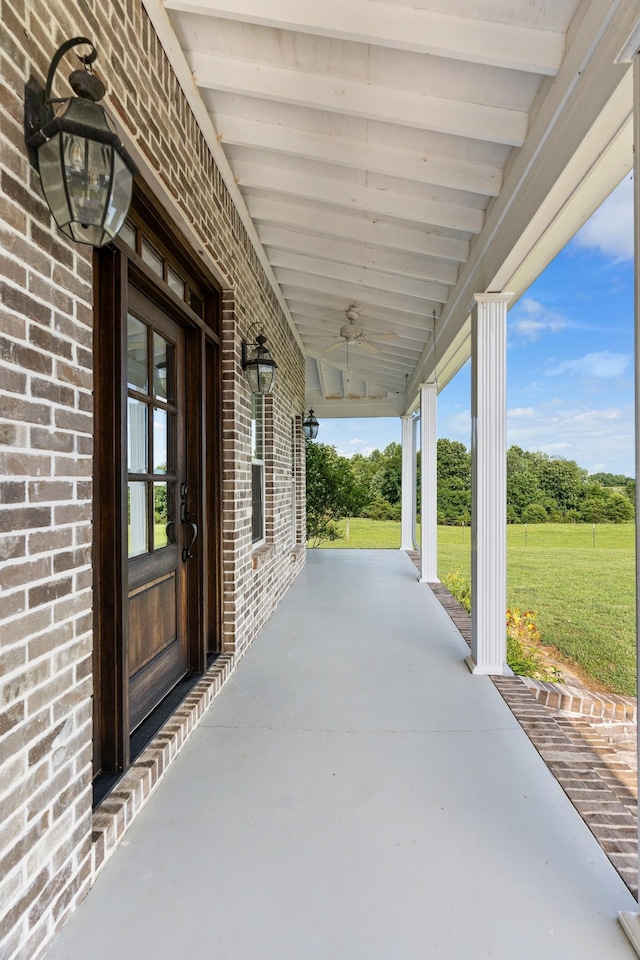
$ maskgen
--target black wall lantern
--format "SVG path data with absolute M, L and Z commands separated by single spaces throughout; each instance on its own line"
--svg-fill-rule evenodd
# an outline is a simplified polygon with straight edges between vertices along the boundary
M 92 42 L 85 37 L 77 37 L 62 44 L 52 59 L 44 89 L 31 77 L 25 88 L 25 138 L 31 164 L 39 172 L 45 197 L 55 220 L 61 231 L 72 240 L 100 247 L 114 239 L 123 225 L 130 206 L 133 177 L 139 171 L 120 140 L 113 122 L 99 101 L 105 95 L 105 87 L 89 68 L 98 55 Z M 56 70 L 61 59 L 69 50 L 78 45 L 88 45 L 91 53 L 78 57 L 84 67 L 71 73 L 68 82 L 77 96 L 64 99 L 51 99 L 51 90 Z
M 314 414 L 314 410 L 310 408 L 308 417 L 304 420 L 303 425 L 304 432 L 306 439 L 315 440 L 317 436 L 319 427 L 319 423 Z
M 252 393 L 266 395 L 271 393 L 275 382 L 277 365 L 266 347 L 266 338 L 261 331 L 256 337 L 255 341 L 248 344 L 243 339 L 242 344 L 242 367 L 245 372 Z M 259 324 L 253 324 L 249 332 Z

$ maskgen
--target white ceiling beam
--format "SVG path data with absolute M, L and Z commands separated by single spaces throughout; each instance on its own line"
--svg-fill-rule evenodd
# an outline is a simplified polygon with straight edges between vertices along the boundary
M 407 252 L 436 257 L 461 263 L 468 259 L 469 243 L 464 240 L 445 237 L 437 234 L 372 219 L 343 215 L 329 208 L 311 208 L 261 197 L 246 196 L 247 207 L 256 224 L 270 224 L 300 228 L 328 237 L 335 237 L 351 241 L 360 241 Z
M 306 399 L 306 405 L 312 405 L 321 422 L 327 419 L 356 418 L 365 418 L 400 417 L 405 411 L 405 405 L 404 394 L 383 398 L 369 397 L 360 399 L 324 399 L 309 392 Z
M 338 113 L 502 144 L 521 146 L 525 139 L 528 123 L 528 113 L 490 104 L 475 103 L 436 96 L 425 90 L 394 89 L 336 76 L 317 74 L 260 63 L 191 51 L 186 54 L 199 87 Z
M 369 366 L 369 361 L 374 359 L 369 354 L 357 353 L 357 347 L 349 350 L 349 363 L 343 362 L 334 358 L 330 359 L 320 351 L 309 350 L 306 355 L 317 361 L 324 362 L 330 367 L 337 369 L 366 381 L 372 381 L 377 385 L 395 393 L 403 383 L 404 379 L 403 373 L 393 375 L 381 368 L 377 373 L 374 368 Z
M 397 376 L 404 377 L 410 370 L 415 360 L 410 362 L 399 357 L 395 357 L 382 351 L 378 354 L 365 353 L 357 346 L 350 346 L 349 351 L 350 363 L 354 354 L 369 366 L 371 371 L 381 375 Z M 334 360 L 339 363 L 341 357 L 346 357 L 346 346 L 339 351 L 332 351 L 330 355 L 325 353 L 327 343 L 309 341 L 305 344 L 307 356 L 318 355 L 326 357 L 326 361 L 330 363 Z M 375 341 L 370 341 L 376 346 Z
M 340 280 L 356 286 L 386 291 L 402 296 L 408 296 L 433 301 L 446 302 L 450 291 L 447 285 L 405 277 L 331 260 L 321 259 L 279 250 L 271 250 L 270 261 L 277 277 L 279 268 L 289 271 L 294 271 L 304 275 Z
M 554 76 L 559 67 L 564 51 L 564 38 L 562 34 L 531 27 L 431 11 L 407 5 L 388 4 L 367 0 L 305 0 L 270 0 L 268 5 L 262 0 L 165 0 L 166 9 L 203 14 L 275 28 L 461 60 Z
M 429 320 L 434 309 L 439 313 L 441 309 L 441 301 L 429 301 L 368 287 L 364 288 L 353 283 L 304 274 L 299 272 L 276 268 L 275 273 L 287 300 L 292 292 L 294 300 L 300 290 L 343 296 L 350 303 L 361 299 L 378 306 L 394 308 L 410 313 Z
M 320 387 L 323 397 L 327 397 L 328 393 L 325 376 L 324 365 L 321 361 L 315 361 L 317 370 Z
M 307 200 L 317 201 L 403 220 L 477 234 L 481 231 L 485 216 L 484 211 L 458 204 L 423 198 L 397 192 L 387 191 L 339 180 L 301 174 L 286 170 L 243 161 L 234 161 L 233 168 L 239 186 L 270 191 Z
M 166 11 L 161 0 L 143 0 L 144 7 L 154 30 L 170 63 L 199 128 L 214 160 L 263 269 L 267 280 L 279 303 L 286 321 L 298 345 L 302 348 L 295 325 L 291 317 L 285 300 L 272 271 L 265 252 L 259 240 L 255 227 L 220 143 L 200 93 L 194 82 L 191 70 L 186 60 Z
M 254 148 L 309 160 L 329 162 L 344 167 L 378 173 L 408 180 L 472 192 L 488 196 L 498 196 L 503 175 L 500 168 L 487 164 L 470 162 L 461 158 L 440 156 L 427 152 L 421 153 L 399 147 L 323 134 L 301 129 L 216 113 L 214 121 L 221 142 L 245 148 Z
M 360 244 L 343 242 L 271 226 L 262 226 L 257 230 L 265 250 L 297 252 L 325 259 L 332 259 L 347 264 L 390 272 L 399 275 L 449 284 L 453 284 L 457 281 L 458 267 L 450 262 L 428 257 Z
M 425 338 L 430 336 L 433 331 L 433 310 L 436 304 L 427 315 L 422 310 L 419 314 L 403 310 L 400 301 L 391 306 L 375 304 L 367 297 L 370 291 L 360 289 L 356 300 L 337 292 L 330 284 L 320 291 L 315 291 L 308 288 L 292 288 L 284 290 L 289 305 L 294 311 L 305 312 L 311 309 L 319 312 L 321 322 L 325 319 L 330 322 L 334 321 L 340 325 L 346 321 L 345 311 L 351 303 L 356 302 L 361 316 L 366 323 L 381 325 L 393 324 L 401 329 L 407 328 L 421 332 Z
M 375 218 L 355 217 L 343 214 L 329 207 L 312 207 L 248 195 L 245 200 L 256 225 L 265 224 L 303 229 L 309 233 L 314 233 L 326 238 L 337 238 L 353 242 L 358 241 L 403 252 L 413 253 L 461 263 L 468 257 L 469 245 L 467 241 L 443 236 L 408 226 L 404 227 Z
M 369 335 L 370 341 L 383 350 L 386 359 L 387 351 L 394 361 L 405 364 L 410 361 L 415 363 L 420 355 L 420 342 L 407 340 L 402 337 L 388 342 L 383 339 L 378 339 L 375 335 L 377 328 L 372 327 L 373 335 Z M 338 328 L 325 328 L 301 323 L 298 329 L 307 348 L 313 341 L 326 348 L 339 340 Z M 366 335 L 368 325 L 363 325 L 363 330 Z
M 424 329 L 412 328 L 395 329 L 387 324 L 384 327 L 376 322 L 367 321 L 362 325 L 365 329 L 381 330 L 398 334 L 398 339 L 384 346 L 398 350 L 407 356 L 412 356 L 420 353 L 428 336 Z M 330 325 L 323 320 L 305 313 L 291 311 L 303 341 L 311 336 L 319 336 L 330 337 L 337 334 L 339 329 L 347 321 L 334 321 Z

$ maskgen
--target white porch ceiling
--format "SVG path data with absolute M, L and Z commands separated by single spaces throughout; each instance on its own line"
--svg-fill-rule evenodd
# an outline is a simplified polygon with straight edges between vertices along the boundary
M 473 293 L 510 289 L 518 297 L 630 168 L 632 94 L 629 64 L 615 61 L 640 17 L 636 0 L 267 0 L 145 0 L 145 5 L 180 78 L 202 124 L 209 123 L 224 154 L 222 168 L 307 358 L 307 401 L 320 417 L 398 415 L 413 405 L 419 383 L 432 377 L 437 357 L 439 384 L 445 384 L 469 355 L 468 318 Z M 351 303 L 359 307 L 358 327 L 372 332 L 364 346 L 336 341 Z M 391 333 L 394 339 L 376 339 L 375 330 Z M 197 92 L 185 80 L 191 72 Z

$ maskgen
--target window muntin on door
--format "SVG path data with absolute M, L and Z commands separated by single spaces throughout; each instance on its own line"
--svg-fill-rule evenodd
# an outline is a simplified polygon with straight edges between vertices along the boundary
M 176 424 L 177 416 L 175 389 L 177 380 L 175 344 L 130 312 L 127 318 L 127 463 L 128 555 L 129 559 L 157 552 L 175 542 L 175 521 L 177 506 Z

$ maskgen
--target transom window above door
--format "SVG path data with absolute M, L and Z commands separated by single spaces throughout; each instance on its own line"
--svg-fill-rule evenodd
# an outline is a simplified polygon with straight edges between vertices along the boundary
M 143 226 L 136 223 L 128 218 L 119 234 L 120 239 L 137 253 L 143 261 L 180 299 L 184 301 L 195 314 L 203 319 L 204 314 L 204 298 L 202 293 L 186 278 L 177 261 L 172 258 L 170 254 L 163 250 L 161 243 L 147 233 Z

